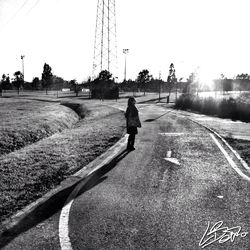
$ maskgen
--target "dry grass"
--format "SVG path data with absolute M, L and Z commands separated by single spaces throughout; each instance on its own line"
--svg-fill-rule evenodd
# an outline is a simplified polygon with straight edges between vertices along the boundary
M 125 124 L 123 113 L 114 109 L 103 106 L 99 107 L 91 104 L 89 108 L 91 112 L 86 118 L 79 121 L 74 128 L 65 130 L 50 137 L 11 153 L 0 157 L 0 174 L 1 176 L 0 189 L 1 194 L 0 199 L 0 221 L 8 217 L 26 205 L 45 194 L 48 190 L 56 186 L 64 179 L 71 174 L 82 168 L 112 145 L 121 137 L 124 132 Z
M 231 146 L 235 149 L 237 150 L 240 155 L 247 163 L 250 167 L 250 141 L 246 140 L 236 139 L 230 138 L 226 138 L 226 139 Z
M 0 99 L 0 103 L 1 107 L 0 112 L 0 156 L 11 152 L 38 141 L 55 133 L 71 127 L 79 120 L 78 115 L 70 109 L 64 106 L 57 104 L 26 100 L 16 99 L 8 98 L 10 99 Z

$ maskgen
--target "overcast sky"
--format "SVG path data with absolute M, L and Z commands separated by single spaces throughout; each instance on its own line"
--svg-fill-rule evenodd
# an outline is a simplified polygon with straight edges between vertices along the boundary
M 239 73 L 250 73 L 250 51 L 249 10 L 250 4 L 249 0 L 116 0 L 119 80 L 123 80 L 124 68 L 124 56 L 122 52 L 122 48 L 129 48 L 127 59 L 127 78 L 135 79 L 141 69 L 148 69 L 154 77 L 158 77 L 161 71 L 161 77 L 166 80 L 170 63 L 174 63 L 177 77 L 186 77 L 192 72 L 196 70 L 203 80 L 208 80 L 221 74 L 231 77 Z M 41 77 L 42 69 L 45 62 L 51 66 L 54 74 L 68 80 L 75 79 L 79 81 L 86 80 L 92 73 L 95 28 L 97 0 L 0 0 L 0 74 L 8 73 L 12 76 L 15 71 L 22 70 L 21 54 L 25 55 L 25 80 L 31 80 L 36 76 Z

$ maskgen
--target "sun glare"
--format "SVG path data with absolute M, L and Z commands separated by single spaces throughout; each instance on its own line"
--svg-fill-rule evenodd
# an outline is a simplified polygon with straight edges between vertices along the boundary
M 197 79 L 199 82 L 201 88 L 204 89 L 208 90 L 212 90 L 214 85 L 214 81 L 213 81 L 215 78 L 214 74 L 211 72 L 210 72 L 203 68 L 199 68 L 196 73 L 197 77 Z

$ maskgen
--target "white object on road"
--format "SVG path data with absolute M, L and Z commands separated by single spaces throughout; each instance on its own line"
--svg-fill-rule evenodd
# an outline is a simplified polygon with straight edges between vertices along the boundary
M 165 160 L 175 164 L 178 165 L 180 165 L 179 161 L 177 160 L 179 159 L 173 158 L 164 158 Z
M 167 158 L 170 158 L 172 154 L 171 150 L 167 151 Z
M 167 152 L 167 157 L 163 159 L 165 159 L 165 160 L 175 164 L 178 165 L 180 165 L 179 161 L 178 160 L 178 159 L 171 157 L 172 153 L 172 151 L 170 150 L 168 151 Z

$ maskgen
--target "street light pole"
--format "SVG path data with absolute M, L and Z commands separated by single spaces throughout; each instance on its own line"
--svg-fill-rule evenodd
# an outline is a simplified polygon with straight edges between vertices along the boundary
M 22 65 L 22 69 L 23 79 L 23 83 L 24 81 L 24 59 L 25 55 L 21 55 Z
M 159 72 L 159 103 L 160 101 L 161 87 L 161 72 Z
M 126 81 L 126 57 L 129 51 L 129 49 L 123 49 L 123 53 L 125 54 L 125 63 L 124 76 L 124 81 Z

